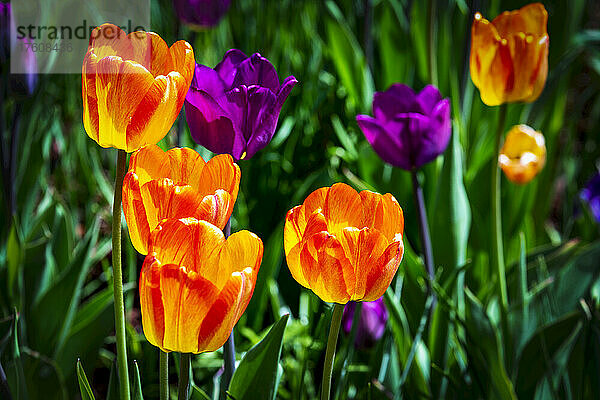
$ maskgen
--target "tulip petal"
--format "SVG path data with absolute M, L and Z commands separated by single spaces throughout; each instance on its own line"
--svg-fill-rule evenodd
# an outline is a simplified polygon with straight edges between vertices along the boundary
M 410 155 L 405 145 L 403 145 L 399 139 L 405 135 L 404 130 L 404 125 L 394 121 L 388 122 L 384 128 L 378 120 L 366 115 L 358 115 L 356 118 L 358 124 L 366 138 L 377 154 L 386 162 L 394 166 L 409 170 L 413 167 Z
M 154 82 L 140 103 L 132 118 L 130 125 L 128 126 L 126 135 L 127 141 L 127 151 L 133 151 L 148 144 L 154 144 L 161 140 L 168 132 L 179 112 L 183 103 L 189 84 L 183 76 L 178 72 L 173 71 L 166 76 L 161 75 L 154 79 Z
M 279 114 L 279 110 L 277 107 L 277 97 L 270 89 L 254 87 L 248 91 L 247 103 L 246 107 L 247 111 L 245 118 L 249 123 L 245 124 L 249 127 L 249 132 L 244 132 L 244 136 L 247 136 L 247 140 L 246 157 L 250 158 L 258 151 L 265 147 L 271 140 L 274 134 Z
M 208 280 L 201 276 L 176 265 L 168 264 L 160 267 L 160 286 L 164 311 L 165 332 L 162 347 L 168 350 L 173 351 L 198 353 L 198 336 L 199 328 L 209 310 L 210 306 L 219 293 L 216 287 Z
M 378 263 L 380 258 L 383 254 L 387 247 L 389 242 L 382 234 L 375 230 L 366 228 L 360 230 L 355 228 L 345 228 L 340 237 L 340 242 L 344 248 L 350 262 L 354 267 L 355 281 L 350 290 L 351 296 L 351 300 L 362 300 L 365 296 L 367 289 L 368 277 L 382 270 L 381 266 Z
M 279 115 L 280 110 L 292 89 L 298 82 L 294 76 L 288 76 L 284 81 L 280 87 L 277 93 L 277 105 L 276 103 L 277 114 Z
M 143 330 L 147 340 L 152 344 L 163 349 L 163 341 L 165 329 L 165 318 L 160 285 L 160 278 L 161 264 L 153 257 L 146 257 L 141 272 L 139 283 L 140 306 L 142 319 Z
M 427 85 L 422 91 L 417 94 L 416 99 L 424 113 L 428 115 L 432 113 L 434 109 L 439 102 L 442 101 L 442 96 L 439 90 L 435 86 L 431 85 Z
M 261 240 L 253 233 L 244 230 L 232 234 L 221 247 L 218 261 L 218 265 L 205 271 L 205 276 L 219 287 L 223 287 L 226 282 L 231 278 L 232 274 L 243 271 L 249 268 L 257 273 L 260 267 L 263 253 L 263 245 Z
M 219 189 L 215 191 L 215 193 L 204 197 L 196 213 L 192 217 L 197 219 L 206 221 L 222 229 L 225 227 L 233 211 L 234 201 L 232 201 L 230 194 L 223 190 Z
M 546 30 L 548 15 L 544 7 L 541 3 L 533 3 L 525 6 L 518 10 L 510 11 L 506 11 L 497 16 L 492 22 L 502 37 L 506 38 L 515 32 L 521 32 L 541 36 L 546 34 Z
M 239 64 L 248 58 L 243 52 L 237 49 L 231 49 L 227 51 L 222 60 L 214 69 L 219 75 L 225 84 L 226 88 L 232 88 L 234 80 L 236 76 L 236 71 Z
M 101 59 L 96 65 L 96 82 L 95 86 L 97 103 L 96 104 L 99 117 L 98 132 L 98 143 L 103 147 L 109 147 L 126 148 L 126 138 L 124 133 L 143 97 L 138 94 L 147 92 L 154 82 L 153 76 L 140 65 L 129 61 L 124 61 L 119 57 L 112 56 Z M 127 102 L 117 101 L 114 99 L 131 99 Z
M 200 64 L 196 64 L 191 87 L 195 90 L 199 90 L 204 92 L 213 98 L 218 98 L 226 91 L 227 87 L 217 72 L 211 68 Z
M 324 207 L 326 198 L 329 188 L 325 187 L 313 191 L 305 200 L 303 205 L 295 207 L 288 212 L 284 229 L 284 247 L 287 254 L 301 239 L 304 234 L 308 221 L 316 210 L 322 210 Z
M 188 88 L 193 78 L 195 70 L 195 65 L 193 49 L 189 43 L 183 40 L 181 40 L 174 43 L 169 49 L 170 56 L 173 70 L 179 72 L 183 76 L 187 83 Z
M 436 159 L 439 155 L 443 153 L 447 147 L 450 139 L 452 130 L 450 112 L 450 104 L 449 100 L 445 99 L 438 103 L 432 111 L 429 118 L 423 118 L 420 116 L 410 119 L 412 126 L 408 129 L 414 133 L 412 142 L 415 147 L 415 166 L 419 167 Z
M 93 54 L 99 59 L 112 56 L 118 56 L 126 60 L 131 60 L 134 52 L 132 41 L 129 39 L 127 34 L 116 25 L 106 23 L 97 27 L 91 32 L 88 50 L 93 49 Z
M 271 92 L 276 93 L 280 86 L 279 79 L 276 71 L 272 64 L 258 53 L 254 53 L 254 54 L 241 62 L 236 67 L 236 72 L 231 86 L 235 87 L 243 85 L 247 86 L 256 85 L 270 90 Z
M 483 97 L 484 90 L 482 87 L 483 83 L 489 80 L 489 71 L 495 59 L 501 39 L 495 27 L 486 19 L 481 16 L 481 14 L 477 13 L 473 22 L 471 40 L 470 67 L 471 77 L 475 86 L 479 88 Z
M 186 117 L 192 138 L 198 143 L 215 153 L 221 154 L 225 153 L 230 154 L 237 159 L 241 157 L 245 144 L 241 139 L 241 133 L 237 134 L 237 128 L 234 126 L 229 112 L 224 109 L 208 94 L 201 90 L 197 90 L 192 86 L 188 92 L 186 99 L 186 108 L 185 106 Z
M 386 121 L 394 118 L 395 115 L 402 112 L 423 112 L 420 105 L 417 100 L 417 96 L 411 87 L 403 84 L 394 84 L 384 92 L 376 92 L 373 99 L 373 111 L 375 119 Z
M 233 162 L 232 157 L 228 154 L 221 154 L 210 159 L 206 164 L 200 175 L 197 185 L 197 190 L 199 193 L 206 194 L 214 193 L 216 190 L 221 189 L 227 191 L 231 196 L 233 203 L 236 200 L 238 192 L 241 176 L 241 172 L 239 166 Z
M 342 246 L 336 237 L 326 232 L 320 232 L 309 237 L 304 243 L 300 255 L 300 264 L 303 270 L 303 274 L 309 284 L 310 289 L 325 302 L 333 302 L 344 304 L 350 300 L 349 289 L 353 288 L 355 281 L 355 276 L 353 268 L 346 256 Z
M 362 222 L 362 205 L 360 197 L 356 191 L 351 187 L 343 183 L 337 183 L 330 188 L 325 199 L 325 205 L 323 209 L 323 213 L 327 222 L 328 231 L 336 236 L 340 235 L 344 227 L 360 227 Z
M 172 264 L 182 266 L 189 270 L 204 276 L 206 268 L 215 267 L 218 260 L 219 250 L 225 240 L 223 233 L 220 229 L 213 225 L 204 221 L 189 218 L 185 219 L 168 219 L 161 222 L 159 226 L 151 233 L 149 249 L 149 254 L 155 254 L 162 264 Z
M 206 163 L 200 155 L 192 149 L 188 148 L 173 148 L 168 151 L 163 153 L 163 158 L 167 158 L 169 163 L 169 168 L 167 177 L 171 179 L 176 185 L 190 185 L 193 189 L 197 190 L 197 181 L 202 174 L 206 165 Z M 155 176 L 154 179 L 160 178 L 159 176 Z
M 390 194 L 383 195 L 366 190 L 364 190 L 359 193 L 361 199 L 363 220 L 361 226 L 376 230 L 382 234 L 389 242 L 394 240 L 398 234 L 403 235 L 404 223 L 403 211 L 394 196 Z
M 140 184 L 138 177 L 135 173 L 130 171 L 126 175 L 124 179 L 122 196 L 123 200 L 123 209 L 131 242 L 135 249 L 142 254 L 147 254 L 147 242 L 151 231 L 146 213 L 146 207 L 141 193 Z
M 403 256 L 404 248 L 402 240 L 392 242 L 384 251 L 382 255 L 373 263 L 366 274 L 366 291 L 362 300 L 365 301 L 374 301 L 383 295 L 391 283 L 393 278 L 396 273 Z
M 226 284 L 206 314 L 199 331 L 198 336 L 198 348 L 202 351 L 214 351 L 223 346 L 235 325 L 245 310 L 251 298 L 254 288 L 256 280 L 255 275 L 249 270 L 244 270 L 233 275 Z
M 164 151 L 158 146 L 153 144 L 154 145 L 149 145 L 133 153 L 130 158 L 129 167 L 129 171 L 134 172 L 138 178 L 140 186 L 141 186 L 153 179 L 166 178 L 170 178 L 170 164 L 169 159 Z

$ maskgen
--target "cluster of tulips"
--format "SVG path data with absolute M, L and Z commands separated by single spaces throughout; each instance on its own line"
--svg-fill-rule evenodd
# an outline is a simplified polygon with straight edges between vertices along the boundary
M 101 146 L 118 148 L 113 215 L 113 258 L 116 332 L 121 398 L 129 398 L 121 270 L 121 199 L 131 242 L 137 251 L 146 256 L 138 283 L 143 327 L 147 341 L 161 349 L 161 368 L 167 352 L 198 353 L 216 350 L 224 345 L 250 301 L 258 277 L 263 251 L 262 240 L 248 230 L 230 234 L 230 218 L 237 198 L 241 176 L 237 161 L 248 159 L 271 142 L 283 104 L 297 81 L 292 75 L 281 82 L 273 65 L 258 53 L 249 57 L 233 48 L 214 69 L 195 63 L 192 46 L 181 40 L 169 47 L 156 33 L 136 32 L 126 34 L 113 24 L 104 24 L 94 30 L 82 69 L 83 120 L 87 134 Z M 339 183 L 316 190 L 287 213 L 283 239 L 287 264 L 294 279 L 324 300 L 335 304 L 325 361 L 322 398 L 329 398 L 332 363 L 344 305 L 351 301 L 375 301 L 382 296 L 392 281 L 403 257 L 404 211 L 391 194 L 382 195 L 366 190 L 359 193 L 346 184 Z M 511 129 L 503 145 L 505 103 L 521 101 L 530 102 L 538 98 L 544 86 L 548 68 L 547 12 L 538 2 L 512 12 L 504 12 L 490 23 L 477 13 L 472 28 L 471 75 L 485 105 L 502 105 L 496 144 L 498 163 L 511 182 L 527 183 L 542 169 L 546 154 L 543 135 L 522 124 Z M 451 136 L 450 102 L 431 84 L 418 93 L 406 85 L 396 84 L 374 95 L 373 116 L 359 115 L 357 121 L 367 140 L 385 162 L 412 172 L 425 265 L 432 281 L 435 275 L 425 207 L 416 171 L 445 151 Z M 190 148 L 175 148 L 165 152 L 156 145 L 169 131 L 184 105 L 192 139 L 217 155 L 207 161 Z M 491 190 L 495 225 L 494 260 L 503 278 L 503 253 L 499 222 L 499 169 L 495 167 Z M 500 280 L 502 305 L 506 307 L 506 283 Z M 131 154 L 126 172 L 127 152 Z

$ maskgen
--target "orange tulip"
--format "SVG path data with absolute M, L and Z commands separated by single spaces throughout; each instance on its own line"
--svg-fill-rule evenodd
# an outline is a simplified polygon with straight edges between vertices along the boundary
M 208 222 L 191 219 L 166 219 L 152 232 L 149 251 L 142 267 L 139 288 L 143 330 L 148 341 L 164 351 L 177 351 L 183 353 L 198 353 L 215 350 L 223 346 L 235 325 L 245 310 L 253 293 L 263 253 L 263 242 L 251 232 L 241 231 L 233 234 L 226 240 L 221 230 Z
M 217 155 L 207 162 L 194 150 L 187 148 L 175 148 L 165 152 L 156 145 L 149 145 L 132 154 L 130 161 L 129 171 L 125 177 L 123 187 L 123 209 L 132 243 L 138 252 L 147 254 L 150 235 L 162 219 L 191 217 L 207 221 L 223 230 L 231 215 L 237 197 L 241 173 L 239 168 L 230 155 Z
M 133 32 L 127 35 L 117 26 L 110 24 L 103 24 L 92 32 L 88 49 L 83 62 L 82 71 L 83 120 L 86 133 L 102 147 L 113 147 L 131 152 L 149 144 L 155 144 L 167 134 L 180 111 L 193 76 L 195 64 L 193 50 L 186 41 L 178 41 L 169 48 L 160 36 L 151 32 Z
M 548 69 L 548 56 L 549 38 L 546 30 L 548 15 L 543 5 L 539 3 L 533 3 L 513 12 L 504 12 L 495 18 L 491 23 L 477 12 L 472 27 L 472 40 L 470 58 L 470 70 L 473 83 L 480 91 L 482 101 L 489 106 L 498 105 L 507 102 L 531 102 L 537 99 L 542 91 L 546 80 Z
M 498 158 L 499 163 L 507 178 L 515 183 L 522 184 L 528 183 L 541 171 L 545 164 L 546 158 L 546 150 L 544 136 L 527 125 L 519 125 L 513 127 L 508 133 L 505 141 Z
M 403 212 L 396 200 L 391 194 L 382 195 L 366 190 L 359 193 L 346 184 L 339 183 L 332 186 L 318 189 L 309 195 L 302 205 L 294 207 L 287 213 L 284 231 L 284 245 L 287 262 L 292 275 L 301 285 L 310 289 L 324 301 L 344 304 L 351 300 L 358 301 L 374 301 L 383 295 L 397 270 L 403 255 L 403 243 L 402 239 L 404 224 Z

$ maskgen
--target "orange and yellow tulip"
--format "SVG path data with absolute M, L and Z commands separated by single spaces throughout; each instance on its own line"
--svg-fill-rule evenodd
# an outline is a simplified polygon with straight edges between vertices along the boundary
M 339 183 L 332 186 L 318 189 L 309 195 L 302 205 L 294 207 L 287 213 L 284 231 L 284 248 L 289 269 L 295 280 L 303 286 L 310 289 L 324 301 L 344 304 L 350 301 L 373 301 L 382 296 L 389 285 L 399 266 L 403 255 L 403 232 L 404 224 L 403 211 L 394 197 L 390 194 L 382 195 L 366 190 L 359 193 L 346 184 Z
M 169 48 L 162 38 L 155 33 L 138 31 L 126 34 L 118 27 L 112 24 L 103 24 L 92 32 L 88 49 L 83 62 L 82 71 L 83 120 L 86 133 L 102 147 L 113 147 L 131 152 L 149 144 L 155 144 L 167 134 L 180 111 L 193 76 L 195 64 L 193 50 L 186 41 L 178 41 Z
M 230 155 L 217 155 L 207 162 L 194 150 L 187 148 L 175 148 L 165 152 L 156 145 L 149 145 L 132 154 L 128 173 L 125 177 L 123 187 L 123 208 L 132 244 L 139 253 L 148 254 L 148 242 L 151 233 L 163 219 L 191 217 L 207 221 L 223 230 L 232 212 L 238 193 L 241 171 Z
M 470 57 L 470 72 L 473 83 L 479 89 L 482 101 L 489 106 L 493 106 L 508 102 L 531 102 L 537 99 L 542 91 L 545 83 L 548 71 L 548 58 L 549 38 L 547 32 L 547 23 L 548 15 L 543 5 L 539 3 L 535 3 L 511 12 L 504 12 L 495 18 L 491 23 L 478 12 L 475 16 L 472 28 L 472 39 Z
M 152 233 L 149 252 L 143 264 L 139 284 L 139 290 L 143 329 L 147 340 L 164 351 L 177 351 L 183 353 L 198 353 L 215 350 L 223 346 L 235 325 L 245 310 L 253 293 L 263 253 L 263 242 L 251 232 L 240 231 L 225 239 L 222 231 L 211 223 L 191 219 L 165 219 Z
M 527 125 L 516 125 L 508 133 L 506 139 L 498 157 L 499 164 L 508 179 L 514 183 L 523 184 L 530 182 L 544 167 L 546 159 L 546 149 L 544 136 Z

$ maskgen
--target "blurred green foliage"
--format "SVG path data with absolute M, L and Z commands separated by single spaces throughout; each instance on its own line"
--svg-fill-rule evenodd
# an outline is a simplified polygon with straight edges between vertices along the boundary
M 341 336 L 333 383 L 339 399 L 438 398 L 477 399 L 600 398 L 600 247 L 598 226 L 578 197 L 578 191 L 594 172 L 599 159 L 600 85 L 600 5 L 592 0 L 544 1 L 549 14 L 550 55 L 548 80 L 542 96 L 533 104 L 510 104 L 508 124 L 527 123 L 545 134 L 549 159 L 543 172 L 527 186 L 515 186 L 502 177 L 502 210 L 510 308 L 506 316 L 500 313 L 496 272 L 489 267 L 490 215 L 489 182 L 497 110 L 483 105 L 470 79 L 468 66 L 470 27 L 474 11 L 491 18 L 501 11 L 523 7 L 525 1 L 399 0 L 273 1 L 234 0 L 228 15 L 216 29 L 194 33 L 177 22 L 170 0 L 152 0 L 152 28 L 170 43 L 181 37 L 192 41 L 197 61 L 213 67 L 230 47 L 249 53 L 260 52 L 274 64 L 281 78 L 293 74 L 299 81 L 282 110 L 277 133 L 269 146 L 250 160 L 241 161 L 242 181 L 232 225 L 234 231 L 247 228 L 258 234 L 265 243 L 264 257 L 252 302 L 234 330 L 239 358 L 262 338 L 272 324 L 290 312 L 281 352 L 277 399 L 312 399 L 318 396 L 330 308 L 291 279 L 283 253 L 283 225 L 286 212 L 316 188 L 344 180 L 356 188 L 392 193 L 404 208 L 406 253 L 397 276 L 385 297 L 391 317 L 385 335 L 372 350 L 350 351 L 350 339 Z M 5 141 L 16 135 L 12 117 L 21 109 L 15 182 L 16 216 L 0 212 L 0 359 L 14 398 L 63 399 L 79 396 L 78 378 L 85 368 L 95 398 L 114 397 L 114 331 L 110 259 L 110 210 L 116 151 L 102 149 L 87 137 L 81 124 L 81 76 L 42 75 L 35 95 L 26 99 L 2 93 L 0 128 Z M 354 119 L 358 113 L 369 113 L 373 92 L 383 90 L 396 81 L 419 89 L 433 81 L 451 101 L 454 136 L 445 155 L 421 170 L 435 254 L 437 306 L 428 299 L 409 173 L 384 164 L 367 144 Z M 123 235 L 130 362 L 137 359 L 142 390 L 146 399 L 158 398 L 158 353 L 142 336 L 136 285 L 142 259 Z M 220 351 L 193 357 L 195 397 L 219 387 Z M 176 123 L 161 146 L 190 146 L 210 157 L 192 142 L 185 123 Z M 432 33 L 435 65 L 431 68 L 428 45 Z M 434 18 L 429 15 L 430 1 L 434 1 Z M 5 189 L 0 204 L 8 202 Z

